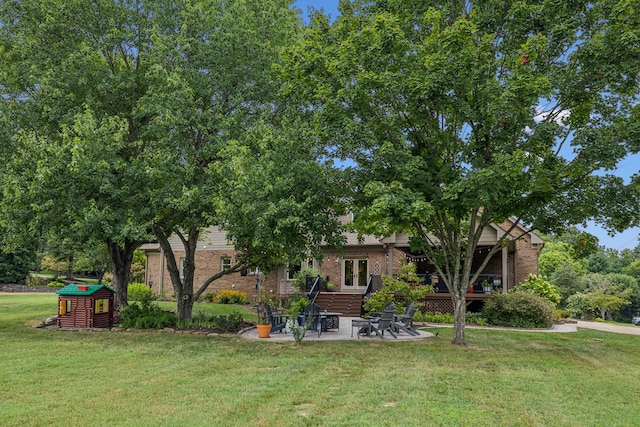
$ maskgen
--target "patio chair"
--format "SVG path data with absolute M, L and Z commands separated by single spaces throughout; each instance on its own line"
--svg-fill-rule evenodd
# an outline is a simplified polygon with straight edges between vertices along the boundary
M 318 336 L 322 335 L 321 334 L 321 324 L 320 307 L 314 303 L 310 303 L 305 307 L 303 312 L 304 320 L 305 324 L 309 324 L 308 330 L 318 330 Z
M 407 314 L 402 315 L 398 316 L 398 320 L 393 321 L 393 328 L 395 332 L 403 331 L 410 335 L 414 336 L 418 336 L 419 332 L 412 326 L 413 318 L 417 311 L 417 307 L 412 306 L 411 311 Z
M 375 332 L 376 335 L 383 339 L 384 339 L 384 332 L 387 330 L 392 337 L 397 338 L 397 336 L 394 332 L 393 328 L 394 318 L 395 313 L 394 310 L 394 303 L 390 302 L 385 308 L 378 319 L 371 321 L 371 332 Z
M 286 326 L 287 315 L 275 314 L 270 305 L 267 305 L 267 312 L 269 320 L 271 324 L 271 332 L 278 332 L 282 333 Z
M 410 302 L 405 311 L 405 313 L 398 315 L 396 315 L 395 320 L 399 322 L 404 322 L 409 316 L 415 304 L 414 302 Z

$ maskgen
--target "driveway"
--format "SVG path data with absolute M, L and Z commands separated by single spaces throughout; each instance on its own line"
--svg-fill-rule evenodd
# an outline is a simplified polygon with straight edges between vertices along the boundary
M 627 326 L 621 326 L 608 324 L 599 322 L 578 320 L 577 323 L 578 328 L 582 328 L 591 329 L 608 332 L 633 335 L 640 335 L 640 326 L 631 325 Z

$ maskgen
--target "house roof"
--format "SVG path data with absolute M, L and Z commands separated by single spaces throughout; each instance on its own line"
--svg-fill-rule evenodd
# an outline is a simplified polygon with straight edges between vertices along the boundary
M 92 285 L 74 284 L 70 284 L 56 291 L 57 295 L 74 296 L 89 296 L 93 294 L 103 288 L 115 293 L 113 289 L 104 285 Z

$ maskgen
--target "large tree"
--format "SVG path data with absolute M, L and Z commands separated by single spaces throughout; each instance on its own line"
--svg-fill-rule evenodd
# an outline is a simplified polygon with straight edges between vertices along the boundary
M 638 200 L 631 187 L 609 174 L 627 153 L 639 149 L 639 74 L 640 6 L 637 1 L 386 1 L 342 0 L 339 7 L 341 15 L 332 22 L 320 13 L 313 14 L 303 41 L 290 51 L 284 73 L 292 100 L 300 102 L 300 112 L 313 117 L 319 139 L 336 148 L 336 155 L 352 164 L 356 222 L 362 231 L 382 235 L 397 231 L 409 232 L 414 249 L 422 250 L 444 278 L 451 293 L 455 312 L 454 343 L 464 344 L 465 295 L 467 287 L 506 243 L 507 234 L 518 236 L 518 223 L 547 232 L 592 218 L 603 222 L 610 214 L 619 221 L 611 225 L 620 227 L 637 212 Z M 482 231 L 489 223 L 504 224 L 510 224 L 476 271 L 470 269 Z
M 140 132 L 149 118 L 136 112 L 137 102 L 146 90 L 147 52 L 150 46 L 154 2 L 98 0 L 90 3 L 71 0 L 63 2 L 9 0 L 0 4 L 0 86 L 3 91 L 2 143 L 11 146 L 4 178 L 3 212 L 7 230 L 17 238 L 55 233 L 81 242 L 100 238 L 108 247 L 113 264 L 116 305 L 126 304 L 128 276 L 134 251 L 148 236 L 148 212 L 145 201 L 146 175 L 139 162 L 144 146 Z
M 248 267 L 259 267 L 266 271 L 279 263 L 310 252 L 322 242 L 333 243 L 338 232 L 337 210 L 333 210 L 335 197 L 322 197 L 335 192 L 322 175 L 323 167 L 315 162 L 320 154 L 296 132 L 298 122 L 285 123 L 285 110 L 279 97 L 279 83 L 271 67 L 279 61 L 279 49 L 299 36 L 300 22 L 290 1 L 237 0 L 233 1 L 208 0 L 197 2 L 174 2 L 153 40 L 156 66 L 150 70 L 150 88 L 140 105 L 145 114 L 152 116 L 149 127 L 148 169 L 159 179 L 153 186 L 152 206 L 155 214 L 153 230 L 165 254 L 169 273 L 178 303 L 178 317 L 190 319 L 194 301 L 215 279 Z M 223 228 L 239 254 L 230 268 L 210 277 L 202 283 L 194 283 L 195 253 L 201 232 L 210 225 Z M 180 267 L 170 239 L 176 235 L 184 250 L 184 261 Z M 320 182 L 327 182 L 326 189 L 321 187 Z

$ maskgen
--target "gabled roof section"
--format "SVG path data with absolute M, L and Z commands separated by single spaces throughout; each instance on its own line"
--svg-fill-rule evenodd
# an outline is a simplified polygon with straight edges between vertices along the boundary
M 59 295 L 68 296 L 88 296 L 92 295 L 98 291 L 103 288 L 115 293 L 115 291 L 109 287 L 104 285 L 92 285 L 74 284 L 70 284 L 66 286 L 55 292 Z
M 530 236 L 530 243 L 533 245 L 544 245 L 544 240 L 539 236 L 528 228 L 520 223 L 518 223 L 515 228 L 508 237 L 509 240 L 512 240 L 518 237 L 526 236 Z M 511 224 L 513 223 L 514 219 L 511 218 L 501 225 L 497 225 L 492 223 L 491 226 L 497 228 L 498 232 L 502 231 L 504 233 L 506 229 L 510 228 Z M 520 232 L 513 232 L 516 230 L 520 230 Z

